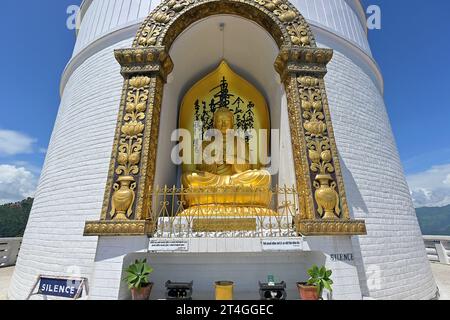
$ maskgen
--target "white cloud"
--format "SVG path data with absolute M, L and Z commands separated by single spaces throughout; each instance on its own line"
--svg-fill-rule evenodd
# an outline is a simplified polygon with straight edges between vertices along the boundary
M 450 204 L 450 164 L 445 165 L 435 166 L 428 170 L 417 174 L 411 175 L 407 177 L 414 203 L 416 207 L 421 207 L 444 206 Z
M 448 175 L 447 176 L 445 180 L 444 183 L 445 184 L 450 186 L 450 174 Z
M 37 184 L 37 179 L 35 175 L 23 167 L 19 167 L 11 165 L 0 165 L 0 204 L 20 201 L 28 197 L 34 196 Z
M 0 130 L 0 156 L 11 156 L 19 154 L 27 153 L 31 153 L 33 150 L 33 145 L 36 141 L 36 140 L 23 134 L 19 132 L 8 130 Z

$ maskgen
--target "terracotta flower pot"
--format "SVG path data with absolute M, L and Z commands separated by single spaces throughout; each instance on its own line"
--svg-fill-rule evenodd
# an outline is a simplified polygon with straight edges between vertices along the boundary
M 313 300 L 318 300 L 320 299 L 320 295 L 319 294 L 316 286 L 312 286 L 308 285 L 305 283 L 297 283 L 297 285 L 301 299 L 302 300 L 310 301 Z
M 144 301 L 149 300 L 151 292 L 153 287 L 153 283 L 151 283 L 146 286 L 138 289 L 139 288 L 132 288 L 131 291 L 132 296 L 132 300 L 139 301 Z

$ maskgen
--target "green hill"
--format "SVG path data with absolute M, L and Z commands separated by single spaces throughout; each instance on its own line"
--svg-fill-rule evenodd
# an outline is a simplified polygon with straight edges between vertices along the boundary
M 25 229 L 29 216 L 33 202 L 32 197 L 17 203 L 1 205 L 0 208 L 0 238 L 15 237 L 22 237 L 24 233 Z
M 450 236 L 450 205 L 445 207 L 428 207 L 420 208 L 416 209 L 417 214 L 423 235 L 443 235 Z
M 32 205 L 33 199 L 30 198 L 17 203 L 1 205 L 0 208 L 0 238 L 5 237 L 22 237 L 24 232 Z M 450 236 L 450 205 L 445 207 L 428 207 L 416 209 L 417 215 L 422 232 L 425 235 L 445 235 Z

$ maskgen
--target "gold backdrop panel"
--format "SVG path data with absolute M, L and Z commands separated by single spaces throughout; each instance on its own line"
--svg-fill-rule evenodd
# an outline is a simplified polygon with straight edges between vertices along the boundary
M 201 120 L 205 115 L 203 110 L 207 110 L 206 118 L 212 119 L 212 114 L 210 107 L 212 100 L 216 104 L 215 108 L 219 108 L 220 99 L 220 95 L 224 93 L 224 89 L 227 91 L 228 107 L 234 110 L 238 107 L 242 112 L 235 114 L 235 123 L 243 122 L 246 112 L 249 111 L 249 104 L 252 104 L 252 126 L 258 135 L 260 129 L 267 129 L 267 140 L 263 141 L 259 141 L 259 137 L 252 137 L 252 139 L 258 139 L 257 143 L 258 149 L 258 164 L 260 161 L 259 154 L 259 150 L 264 146 L 266 153 L 270 152 L 270 117 L 268 105 L 265 98 L 256 88 L 256 87 L 232 70 L 226 61 L 222 61 L 218 68 L 203 78 L 190 88 L 184 97 L 181 104 L 179 120 L 179 128 L 188 130 L 191 134 L 192 139 L 191 144 L 192 148 L 191 157 L 193 163 L 195 152 L 194 143 L 196 138 L 194 130 L 194 121 Z M 195 170 L 195 164 L 183 164 L 183 172 L 191 172 Z M 196 112 L 196 106 L 201 109 Z M 265 147 L 262 143 L 266 143 Z

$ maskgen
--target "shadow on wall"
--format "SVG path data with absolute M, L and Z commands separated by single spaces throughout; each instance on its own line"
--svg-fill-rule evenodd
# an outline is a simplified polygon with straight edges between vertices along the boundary
M 342 174 L 344 178 L 345 189 L 351 218 L 354 219 L 366 219 L 369 215 L 369 210 L 366 204 L 355 180 L 339 152 L 339 156 Z M 368 271 L 371 274 L 371 270 L 366 270 L 361 254 L 361 250 L 360 237 L 355 235 L 352 239 L 352 243 L 353 249 L 361 290 L 362 295 L 367 297 L 370 296 L 368 281 L 372 281 L 374 279 L 367 279 L 376 275 L 368 275 Z M 358 217 L 355 217 L 355 211 L 358 211 Z M 367 226 L 369 231 L 370 226 Z
M 342 174 L 344 178 L 344 182 L 348 204 L 349 205 L 350 215 L 353 220 L 359 218 L 364 219 L 364 215 L 363 217 L 362 214 L 369 215 L 369 210 L 365 202 L 357 184 L 352 174 L 348 168 L 340 153 L 338 153 L 339 155 L 340 162 Z M 359 217 L 355 217 L 355 211 L 359 212 L 358 213 Z

